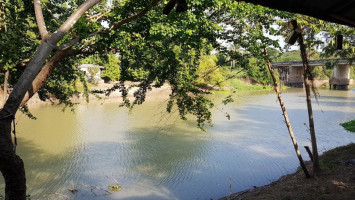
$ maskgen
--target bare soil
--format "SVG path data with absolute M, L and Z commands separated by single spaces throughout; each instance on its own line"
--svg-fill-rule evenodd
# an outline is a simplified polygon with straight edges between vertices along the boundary
M 169 84 L 166 83 L 159 88 L 153 87 L 147 92 L 146 96 L 146 100 L 155 99 L 167 99 L 171 93 L 171 88 Z M 104 94 L 89 94 L 90 101 L 96 101 L 96 100 L 108 102 L 112 101 L 122 103 L 122 93 L 118 90 L 114 90 L 108 97 Z M 36 107 L 34 106 L 56 103 L 58 103 L 57 99 L 53 96 L 50 101 L 48 100 L 44 102 L 39 99 L 38 94 L 35 94 L 29 101 L 27 104 L 31 107 Z M 103 81 L 95 85 L 90 85 L 89 90 L 106 90 L 111 88 L 119 82 L 105 83 Z M 138 90 L 138 83 L 132 82 L 125 82 L 125 87 L 131 87 L 128 93 L 128 99 L 132 101 L 135 99 L 134 92 Z M 86 101 L 84 97 L 82 95 L 78 96 L 74 96 L 70 99 L 75 103 L 82 103 Z
M 221 199 L 222 200 L 268 200 L 355 200 L 355 144 L 352 143 L 346 146 L 336 148 L 326 152 L 320 157 L 320 163 L 322 170 L 320 176 L 307 179 L 304 175 L 302 170 L 299 169 L 297 172 L 282 177 L 278 180 L 268 185 L 261 187 L 236 193 Z M 307 162 L 307 168 L 311 171 L 312 162 Z

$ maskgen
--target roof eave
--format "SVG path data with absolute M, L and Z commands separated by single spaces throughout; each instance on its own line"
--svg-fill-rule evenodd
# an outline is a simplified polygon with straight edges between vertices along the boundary
M 313 8 L 315 7 L 309 8 L 310 7 L 301 6 L 296 3 L 292 3 L 278 0 L 242 0 L 245 1 L 245 2 L 263 6 L 268 7 L 279 10 L 286 11 L 294 13 L 298 13 L 314 17 L 323 20 L 348 26 L 355 27 L 355 19 L 349 19 L 338 13 L 330 13 L 325 10 L 319 9 Z M 286 3 L 281 3 L 284 2 Z

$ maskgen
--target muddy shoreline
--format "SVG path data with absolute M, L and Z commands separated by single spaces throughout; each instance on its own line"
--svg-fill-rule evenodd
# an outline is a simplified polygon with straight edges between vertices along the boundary
M 160 99 L 167 99 L 171 93 L 171 88 L 169 84 L 165 83 L 164 85 L 158 88 L 154 87 L 148 91 L 146 96 L 146 100 L 155 99 L 159 98 Z M 104 94 L 89 94 L 89 102 L 93 101 L 108 102 L 113 102 L 122 103 L 122 97 L 121 92 L 117 91 L 113 91 L 108 97 Z M 34 107 L 42 105 L 56 104 L 60 102 L 54 98 L 50 100 L 43 101 L 39 98 L 37 93 L 26 103 L 30 107 Z M 116 83 L 103 83 L 103 82 L 91 87 L 89 90 L 105 90 L 113 87 Z M 87 103 L 85 98 L 81 94 L 78 96 L 74 96 L 70 98 L 73 103 Z M 128 100 L 134 100 L 134 93 L 139 87 L 132 87 L 128 93 Z M 138 83 L 128 82 L 125 87 L 129 87 L 134 85 Z

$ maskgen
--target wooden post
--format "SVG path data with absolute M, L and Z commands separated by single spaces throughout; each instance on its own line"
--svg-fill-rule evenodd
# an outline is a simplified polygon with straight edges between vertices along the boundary
M 303 37 L 301 33 L 299 33 L 299 36 L 298 41 L 300 45 L 301 56 L 302 58 L 304 70 L 304 82 L 306 93 L 306 98 L 308 111 L 309 123 L 311 139 L 313 156 L 313 175 L 318 176 L 320 172 L 319 160 L 318 155 L 317 145 L 315 132 L 313 114 L 312 106 L 311 101 L 311 94 L 310 89 L 311 89 L 310 70 L 307 57 L 305 43 L 304 45 Z
M 285 104 L 281 96 L 278 86 L 277 80 L 274 73 L 271 62 L 269 61 L 268 60 L 267 65 L 268 69 L 272 77 L 272 78 L 274 85 L 274 89 L 276 93 L 278 100 L 280 104 L 281 110 L 282 110 L 286 126 L 287 126 L 289 134 L 291 138 L 293 145 L 301 166 L 303 170 L 306 177 L 308 178 L 312 177 L 309 174 L 307 169 L 305 165 L 299 149 L 298 146 L 297 142 L 292 129 L 291 125 L 285 106 Z M 264 50 L 264 54 L 267 55 L 267 52 L 265 48 Z
M 232 191 L 231 186 L 232 188 L 232 179 L 230 175 L 230 186 L 229 190 L 230 188 L 229 199 L 231 199 Z
M 311 160 L 313 163 L 313 155 L 309 147 L 308 146 L 304 146 L 304 147 L 308 153 Z

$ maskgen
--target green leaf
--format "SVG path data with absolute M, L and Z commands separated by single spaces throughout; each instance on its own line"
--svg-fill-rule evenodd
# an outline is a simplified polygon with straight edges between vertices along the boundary
M 118 185 L 112 185 L 108 186 L 109 190 L 112 191 L 117 191 L 115 192 L 120 191 L 121 191 L 121 186 L 117 184 Z

